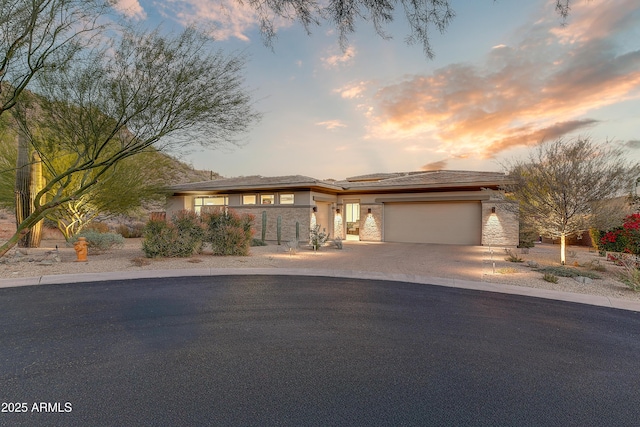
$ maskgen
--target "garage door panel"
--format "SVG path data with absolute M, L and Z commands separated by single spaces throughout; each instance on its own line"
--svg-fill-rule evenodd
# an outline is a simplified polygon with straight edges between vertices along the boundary
M 471 245 L 481 245 L 481 204 L 477 202 L 448 202 L 444 203 L 430 202 L 428 203 L 386 203 L 384 207 L 384 240 L 390 242 L 429 243 Z

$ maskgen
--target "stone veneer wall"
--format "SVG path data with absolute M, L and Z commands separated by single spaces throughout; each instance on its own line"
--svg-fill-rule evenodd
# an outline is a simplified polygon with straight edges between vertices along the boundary
M 255 207 L 232 207 L 228 208 L 242 215 L 245 213 L 254 215 L 254 238 L 260 239 L 262 230 L 262 212 L 267 211 L 267 227 L 265 240 L 277 241 L 277 217 L 282 216 L 281 231 L 281 244 L 295 239 L 296 222 L 299 222 L 300 238 L 301 243 L 309 239 L 310 219 L 310 208 L 306 206 L 273 207 L 269 206 L 256 205 Z
M 502 200 L 488 200 L 482 202 L 482 240 L 481 242 L 483 246 L 517 246 L 519 243 L 519 221 L 516 207 L 513 202 Z M 495 205 L 497 213 L 490 212 Z
M 360 204 L 360 229 L 359 236 L 361 241 L 375 241 L 379 242 L 382 241 L 383 211 L 383 204 Z M 372 210 L 371 214 L 368 213 L 368 209 Z

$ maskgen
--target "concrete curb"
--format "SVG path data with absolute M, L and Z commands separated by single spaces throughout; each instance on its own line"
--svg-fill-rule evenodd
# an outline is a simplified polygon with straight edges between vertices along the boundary
M 455 279 L 402 274 L 389 274 L 377 272 L 346 270 L 299 269 L 263 268 L 202 268 L 200 269 L 163 270 L 150 270 L 131 272 L 115 272 L 53 275 L 26 278 L 6 279 L 0 279 L 0 288 L 90 282 L 160 278 L 206 276 L 245 275 L 280 275 L 313 276 L 358 279 L 392 281 L 441 286 L 533 297 L 585 304 L 640 312 L 640 302 L 590 295 L 483 282 L 478 282 Z

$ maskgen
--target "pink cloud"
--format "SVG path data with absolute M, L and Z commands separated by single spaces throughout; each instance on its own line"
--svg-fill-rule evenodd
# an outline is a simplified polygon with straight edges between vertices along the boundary
M 626 100 L 640 98 L 640 50 L 622 52 L 615 40 L 633 23 L 640 24 L 640 14 L 632 1 L 624 0 L 614 8 L 605 6 L 598 2 L 581 2 L 567 27 L 560 28 L 555 20 L 541 20 L 531 25 L 520 41 L 510 45 L 496 45 L 487 55 L 485 64 L 454 64 L 437 70 L 431 74 L 413 75 L 399 83 L 380 88 L 371 103 L 369 138 L 427 140 L 440 142 L 439 151 L 456 156 L 472 154 L 486 158 L 513 147 L 536 144 L 543 139 L 553 139 L 598 123 L 597 119 L 584 118 L 600 108 Z M 567 35 L 575 26 L 576 32 L 570 40 Z M 604 13 L 603 20 L 594 19 Z

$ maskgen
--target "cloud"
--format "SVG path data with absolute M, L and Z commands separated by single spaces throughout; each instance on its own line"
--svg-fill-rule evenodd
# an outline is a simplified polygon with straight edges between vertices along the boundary
M 316 125 L 325 127 L 328 130 L 334 130 L 340 128 L 346 127 L 348 126 L 341 121 L 339 120 L 329 120 L 327 121 L 317 122 Z
M 374 98 L 369 101 L 369 138 L 433 141 L 439 142 L 438 151 L 455 156 L 470 155 L 488 158 L 510 148 L 535 144 L 544 139 L 553 139 L 599 123 L 594 116 L 598 109 L 623 101 L 640 98 L 640 51 L 620 46 L 630 36 L 623 31 L 640 24 L 640 13 L 635 0 L 622 0 L 616 7 L 606 7 L 596 2 L 578 2 L 567 27 L 558 26 L 557 18 L 539 19 L 511 44 L 500 44 L 488 51 L 483 64 L 454 64 L 438 69 L 432 73 L 408 76 L 398 83 L 379 88 Z
M 640 140 L 630 140 L 625 143 L 624 144 L 625 147 L 632 149 L 640 149 Z
M 424 171 L 428 171 L 443 170 L 447 168 L 448 162 L 447 160 L 441 160 L 434 162 L 428 163 L 422 166 L 421 167 L 420 169 Z
M 339 93 L 343 99 L 351 99 L 360 98 L 363 96 L 363 92 L 366 90 L 368 83 L 361 81 L 361 82 L 350 84 L 345 86 L 341 88 L 336 89 L 332 92 Z
M 248 32 L 259 27 L 260 20 L 254 8 L 247 2 L 242 2 L 235 0 L 221 0 L 214 2 L 210 0 L 173 0 L 157 4 L 163 8 L 162 13 L 165 17 L 176 20 L 184 25 L 189 25 L 195 22 L 208 23 L 211 27 L 210 34 L 218 40 L 225 40 L 233 37 L 245 41 L 249 41 Z M 290 26 L 291 22 L 272 15 L 268 18 L 273 21 L 276 30 Z
M 146 18 L 146 14 L 144 10 L 138 1 L 139 0 L 117 0 L 114 6 L 115 9 L 124 15 L 130 18 L 141 20 Z
M 345 51 L 339 54 L 335 54 L 320 58 L 325 68 L 335 68 L 342 65 L 349 63 L 354 58 L 356 54 L 356 50 L 353 46 L 349 46 Z

